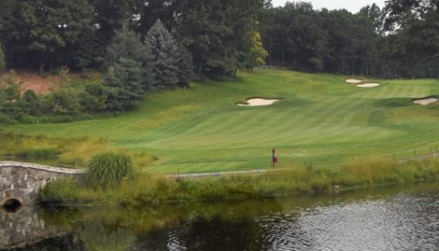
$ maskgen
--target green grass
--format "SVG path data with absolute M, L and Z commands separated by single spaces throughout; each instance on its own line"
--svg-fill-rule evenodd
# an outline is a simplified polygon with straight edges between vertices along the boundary
M 378 88 L 359 88 L 344 82 L 347 77 L 327 74 L 310 74 L 286 71 L 262 70 L 250 73 L 241 73 L 238 81 L 193 83 L 190 88 L 150 94 L 141 109 L 121 116 L 105 119 L 56 124 L 18 125 L 3 127 L 4 131 L 32 135 L 42 134 L 52 137 L 68 137 L 85 136 L 108 139 L 116 146 L 125 148 L 135 152 L 146 152 L 159 158 L 153 164 L 142 168 L 153 173 L 175 173 L 262 169 L 270 166 L 271 147 L 276 146 L 280 161 L 278 167 L 286 167 L 306 163 L 315 167 L 338 167 L 353 157 L 393 159 L 412 156 L 416 148 L 416 154 L 423 154 L 439 146 L 439 108 L 437 104 L 423 107 L 412 104 L 411 99 L 439 94 L 439 80 L 383 80 Z M 280 102 L 268 107 L 239 107 L 235 104 L 255 96 L 283 98 Z

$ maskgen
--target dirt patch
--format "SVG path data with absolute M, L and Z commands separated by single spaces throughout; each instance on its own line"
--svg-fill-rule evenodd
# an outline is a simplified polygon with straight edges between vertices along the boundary
M 439 100 L 438 98 L 431 98 L 433 97 L 429 98 L 419 99 L 413 100 L 413 103 L 425 106 L 430 105 L 430 104 L 438 102 Z
M 246 103 L 239 103 L 236 105 L 241 106 L 268 106 L 273 104 L 278 101 L 281 101 L 278 99 L 270 99 L 256 98 L 252 98 L 254 99 L 250 99 L 246 100 Z
M 18 83 L 22 83 L 21 90 L 23 93 L 27 90 L 32 90 L 37 94 L 42 95 L 47 94 L 51 92 L 62 82 L 62 78 L 58 76 L 53 76 L 43 77 L 38 74 L 34 73 L 24 72 L 16 72 L 15 74 L 14 81 Z M 2 75 L 3 79 L 8 77 L 8 73 Z
M 357 85 L 358 87 L 367 88 L 371 88 L 380 86 L 380 84 L 378 83 L 367 83 L 363 84 Z

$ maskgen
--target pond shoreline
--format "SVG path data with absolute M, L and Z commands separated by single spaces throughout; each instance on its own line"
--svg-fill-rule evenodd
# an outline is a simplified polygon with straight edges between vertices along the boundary
M 329 169 L 306 167 L 295 167 L 290 169 L 270 171 L 256 175 L 248 174 L 222 176 L 218 177 L 190 178 L 155 176 L 142 173 L 137 173 L 125 179 L 117 187 L 97 188 L 87 187 L 81 179 L 71 178 L 50 183 L 40 193 L 40 202 L 44 204 L 69 205 L 116 205 L 126 207 L 130 207 L 169 204 L 183 204 L 199 202 L 236 201 L 270 198 L 278 196 L 304 196 L 320 194 L 336 193 L 363 188 L 382 186 L 393 186 L 401 184 L 413 184 L 421 182 L 430 182 L 439 180 L 439 160 L 433 159 L 431 160 L 416 160 L 405 162 L 400 162 L 380 160 L 359 160 L 348 163 L 338 169 Z

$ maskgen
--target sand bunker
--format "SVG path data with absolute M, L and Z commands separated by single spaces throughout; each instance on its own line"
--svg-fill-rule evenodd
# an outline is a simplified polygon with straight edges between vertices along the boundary
M 414 100 L 413 103 L 425 106 L 439 101 L 439 99 L 435 98 L 426 98 L 424 99 Z
M 378 83 L 367 83 L 363 84 L 357 85 L 358 87 L 367 88 L 371 88 L 380 86 L 380 84 Z
M 362 82 L 362 80 L 356 79 L 347 79 L 346 82 L 352 84 L 358 84 Z
M 247 103 L 248 104 L 243 104 L 241 103 L 237 105 L 239 106 L 266 106 L 271 105 L 280 100 L 278 99 L 268 99 L 256 98 L 254 99 L 250 99 L 246 101 Z

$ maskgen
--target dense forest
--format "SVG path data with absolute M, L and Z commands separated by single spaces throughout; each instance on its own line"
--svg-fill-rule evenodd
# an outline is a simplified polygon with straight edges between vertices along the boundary
M 382 10 L 374 4 L 363 8 L 357 13 L 353 14 L 345 10 L 314 10 L 311 4 L 304 2 L 297 2 L 287 3 L 284 7 L 264 9 L 261 19 L 261 29 L 264 45 L 269 53 L 267 64 L 289 67 L 299 70 L 318 72 L 330 72 L 344 74 L 363 75 L 384 78 L 406 78 L 439 77 L 439 1 L 433 0 L 391 0 L 386 2 L 386 6 Z
M 238 70 L 250 70 L 264 64 L 311 72 L 325 72 L 386 78 L 408 78 L 439 77 L 439 0 L 388 0 L 382 10 L 377 5 L 366 6 L 357 13 L 340 10 L 315 9 L 308 2 L 290 2 L 281 7 L 273 7 L 268 0 L 78 0 L 1 0 L 0 5 L 0 71 L 11 70 L 31 70 L 43 73 L 82 72 L 90 68 L 102 72 L 102 81 L 82 83 L 81 88 L 66 88 L 48 95 L 40 96 L 30 91 L 22 93 L 12 73 L 3 78 L 4 87 L 0 93 L 0 121 L 7 122 L 21 121 L 35 123 L 37 117 L 57 115 L 93 114 L 105 112 L 119 113 L 138 107 L 147 91 L 186 87 L 192 78 L 221 78 L 225 76 L 234 76 Z

